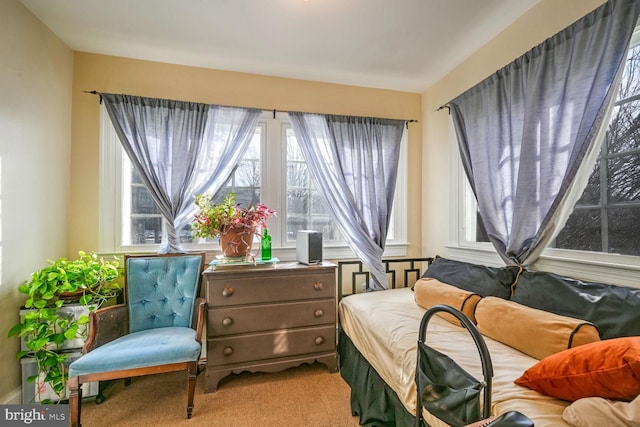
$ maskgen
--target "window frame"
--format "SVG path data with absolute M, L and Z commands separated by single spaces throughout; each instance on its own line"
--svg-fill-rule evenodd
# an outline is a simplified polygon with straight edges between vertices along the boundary
M 268 221 L 269 232 L 272 236 L 272 255 L 284 261 L 296 259 L 295 242 L 286 242 L 286 199 L 283 199 L 287 193 L 286 170 L 286 128 L 290 126 L 287 113 L 282 112 L 264 111 L 257 125 L 262 127 L 261 138 L 261 146 L 263 159 L 261 167 L 261 201 L 278 212 L 277 216 Z M 115 254 L 158 251 L 160 244 L 126 245 L 121 244 L 123 191 L 123 150 L 105 108 L 102 104 L 100 110 L 100 143 L 99 252 Z M 407 159 L 408 131 L 406 128 L 402 138 L 392 224 L 394 239 L 387 240 L 384 256 L 406 256 L 408 247 L 406 226 L 407 218 L 407 172 Z M 324 242 L 323 247 L 324 259 L 338 259 L 357 258 L 345 242 Z M 220 253 L 219 244 L 199 239 L 197 243 L 182 244 L 186 250 Z M 276 182 L 265 187 L 265 182 Z

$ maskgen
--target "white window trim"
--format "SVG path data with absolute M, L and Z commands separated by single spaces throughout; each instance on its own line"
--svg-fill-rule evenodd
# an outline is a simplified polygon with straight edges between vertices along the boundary
M 531 270 L 548 271 L 567 276 L 589 281 L 593 281 L 640 288 L 640 257 L 623 255 L 552 248 L 548 248 L 533 265 L 529 267 Z M 449 258 L 480 264 L 495 266 L 504 266 L 504 262 L 490 243 L 468 241 L 464 238 L 465 220 L 468 194 L 464 191 L 467 180 L 459 153 L 455 131 L 450 119 L 449 134 L 450 158 L 450 208 L 452 213 L 450 226 L 449 243 L 446 247 Z
M 157 251 L 161 245 L 119 245 L 122 222 L 121 213 L 122 201 L 119 195 L 122 187 L 121 176 L 123 151 L 105 107 L 101 105 L 100 122 L 100 164 L 99 183 L 100 187 L 99 206 L 99 252 L 106 254 L 115 254 Z M 262 167 L 262 201 L 268 206 L 278 206 L 278 202 L 286 193 L 286 165 L 282 162 L 286 157 L 286 147 L 284 141 L 279 141 L 282 156 L 273 156 L 278 151 L 266 146 L 269 133 L 273 142 L 273 134 L 289 123 L 287 113 L 277 113 L 274 121 L 273 112 L 264 111 L 259 123 L 263 128 L 262 148 L 266 158 L 263 164 L 269 164 L 271 168 Z M 406 256 L 408 244 L 407 239 L 407 173 L 406 175 L 408 136 L 405 130 L 402 138 L 394 207 L 394 215 L 395 239 L 387 241 L 384 257 L 395 257 Z M 283 244 L 283 220 L 270 219 L 268 224 L 273 241 L 272 255 L 283 261 L 291 261 L 296 259 L 295 243 Z M 328 260 L 358 258 L 346 244 L 335 244 L 324 242 L 323 257 Z M 186 250 L 202 250 L 216 254 L 221 253 L 218 244 L 184 244 Z M 266 181 L 275 184 L 265 186 Z M 281 172 L 273 174 L 273 169 Z M 277 216 L 285 215 L 279 211 Z

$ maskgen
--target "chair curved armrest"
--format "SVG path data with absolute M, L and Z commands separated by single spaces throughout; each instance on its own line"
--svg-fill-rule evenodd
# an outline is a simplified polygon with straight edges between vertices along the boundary
M 128 320 L 129 322 L 127 306 L 123 304 L 120 304 L 102 308 L 94 311 L 89 314 L 89 332 L 87 340 L 83 347 L 83 353 L 87 353 L 94 349 L 128 333 L 129 329 Z
M 204 318 L 206 306 L 206 301 L 203 297 L 198 297 L 195 302 L 194 307 L 193 315 L 191 324 L 193 329 L 195 329 L 196 333 L 196 339 L 200 344 L 204 325 Z

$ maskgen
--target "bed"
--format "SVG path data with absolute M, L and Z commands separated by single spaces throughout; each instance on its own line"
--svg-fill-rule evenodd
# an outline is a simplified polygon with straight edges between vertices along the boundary
M 416 294 L 410 286 L 383 291 L 358 293 L 341 298 L 339 305 L 339 335 L 340 373 L 351 387 L 352 413 L 359 416 L 361 425 L 372 426 L 409 426 L 415 424 L 416 402 L 415 371 L 417 342 L 419 326 L 426 309 L 416 302 Z M 538 427 L 551 426 L 568 426 L 562 415 L 572 402 L 550 396 L 513 382 L 541 360 L 485 335 L 485 341 L 490 353 L 494 369 L 491 411 L 494 416 L 514 410 L 527 415 Z M 605 326 L 601 332 L 606 338 L 628 335 L 638 335 L 640 324 L 640 290 L 604 285 L 597 287 L 597 292 L 607 291 L 607 303 L 593 317 Z M 518 270 L 493 269 L 444 259 L 440 259 L 434 268 L 432 276 L 450 281 L 456 281 L 463 287 L 474 287 L 478 282 L 489 280 L 494 288 L 485 292 L 498 302 L 511 298 L 513 283 L 517 277 L 523 277 Z M 427 342 L 431 347 L 450 356 L 462 367 L 477 378 L 482 378 L 479 355 L 467 330 L 435 315 L 429 324 Z M 621 303 L 630 313 L 615 322 L 603 321 L 612 306 L 620 308 Z M 524 278 L 535 284 L 551 282 L 550 286 L 562 286 L 545 276 L 534 273 Z M 423 420 L 432 427 L 447 425 L 423 410 Z M 545 305 L 544 298 L 538 299 L 527 296 L 532 305 Z M 568 310 L 590 311 L 580 305 L 585 301 L 575 301 L 576 308 Z M 523 293 L 530 292 L 532 283 L 523 285 Z M 584 294 L 585 288 L 579 288 L 580 293 Z M 499 294 L 508 298 L 492 297 Z M 588 303 L 593 296 L 586 295 Z M 443 276 L 438 272 L 447 271 Z

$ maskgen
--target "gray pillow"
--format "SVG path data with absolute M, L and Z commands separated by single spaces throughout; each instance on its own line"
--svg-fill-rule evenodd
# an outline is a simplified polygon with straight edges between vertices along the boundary
M 511 299 L 518 303 L 557 314 L 586 320 L 593 323 L 598 327 L 602 339 L 640 335 L 640 289 L 607 284 L 582 281 L 547 272 L 535 272 L 526 270 L 521 273 Z
M 441 282 L 452 285 L 464 290 L 476 293 L 482 296 L 492 296 L 509 299 L 511 295 L 511 286 L 515 281 L 520 267 L 511 266 L 496 268 L 459 261 L 452 260 L 437 256 L 436 257 L 422 277 L 438 279 Z

